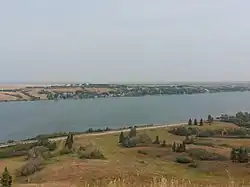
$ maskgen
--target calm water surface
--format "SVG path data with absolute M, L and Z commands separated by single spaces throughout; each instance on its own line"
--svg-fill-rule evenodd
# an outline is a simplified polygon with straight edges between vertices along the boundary
M 132 124 L 170 123 L 186 122 L 191 117 L 202 117 L 206 118 L 209 113 L 213 115 L 219 115 L 223 113 L 233 114 L 238 111 L 250 111 L 250 92 L 238 92 L 236 93 L 222 93 L 210 94 L 188 95 L 158 96 L 152 96 L 128 98 L 109 98 L 90 100 L 66 100 L 58 101 L 18 102 L 0 103 L 0 140 L 21 139 L 33 137 L 39 134 L 50 133 L 61 131 L 83 131 L 89 128 L 102 128 L 107 127 L 114 128 L 128 126 Z

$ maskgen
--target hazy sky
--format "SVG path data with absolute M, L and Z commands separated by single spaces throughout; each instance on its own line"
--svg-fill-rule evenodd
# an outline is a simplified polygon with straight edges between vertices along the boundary
M 250 0 L 244 0 L 159 0 L 71 0 L 2 0 L 0 4 L 0 63 L 1 67 L 0 82 L 27 82 L 86 81 L 102 83 L 107 82 L 157 82 L 180 81 L 222 81 L 235 80 L 239 81 L 250 80 Z

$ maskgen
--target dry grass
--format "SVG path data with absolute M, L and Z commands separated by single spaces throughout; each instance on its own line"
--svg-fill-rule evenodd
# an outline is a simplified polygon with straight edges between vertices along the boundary
M 85 88 L 83 89 L 89 92 L 103 93 L 110 92 L 110 91 L 114 91 L 114 89 L 108 88 Z
M 100 136 L 81 136 L 75 137 L 74 148 L 78 148 L 81 146 L 85 146 L 91 143 L 98 146 L 108 160 L 81 160 L 75 154 L 55 157 L 51 161 L 44 169 L 29 177 L 30 185 L 15 185 L 18 186 L 42 186 L 46 187 L 61 186 L 95 186 L 106 186 L 110 187 L 117 186 L 123 187 L 138 186 L 146 186 L 159 187 L 163 186 L 176 187 L 210 186 L 218 187 L 222 186 L 229 187 L 239 187 L 242 180 L 248 181 L 250 175 L 249 164 L 236 164 L 229 161 L 197 161 L 198 168 L 190 168 L 186 165 L 176 163 L 175 159 L 180 153 L 174 153 L 168 148 L 151 147 L 122 148 L 117 144 L 119 133 L 115 134 L 108 134 Z M 158 134 L 161 142 L 165 139 L 167 144 L 184 141 L 185 137 L 176 136 L 168 133 L 169 127 L 142 130 L 137 133 L 146 133 L 154 140 Z M 210 152 L 214 152 L 220 154 L 229 158 L 230 153 L 230 149 L 218 145 L 223 142 L 216 144 L 217 140 L 205 138 L 203 140 L 210 141 L 216 145 L 215 147 L 198 145 L 188 145 L 187 148 L 200 148 L 205 149 Z M 20 159 L 15 161 L 7 159 L 0 163 L 0 168 L 2 171 L 4 166 L 10 167 L 11 172 L 22 163 Z M 201 128 L 222 128 L 227 125 L 231 128 L 235 127 L 234 125 L 218 123 L 211 127 L 205 126 Z M 250 145 L 250 140 L 237 140 L 242 143 Z M 137 150 L 144 150 L 146 154 L 139 154 Z M 235 185 L 231 184 L 231 181 L 235 181 Z M 224 141 L 234 141 L 236 140 L 219 140 Z M 203 138 L 198 138 L 202 140 Z
M 120 178 L 119 179 L 115 179 L 106 184 L 104 184 L 100 181 L 96 181 L 96 184 L 90 183 L 83 183 L 80 185 L 73 184 L 68 182 L 55 182 L 39 184 L 28 184 L 14 185 L 14 187 L 91 187 L 89 186 L 96 187 L 239 187 L 250 186 L 250 183 L 246 181 L 242 181 L 241 183 L 236 183 L 232 181 L 229 179 L 227 183 L 223 184 L 197 184 L 187 180 L 179 180 L 174 178 L 170 179 L 164 178 L 157 179 L 153 179 L 149 182 L 144 184 L 142 181 L 135 181 L 132 183 L 128 180 Z
M 45 90 L 51 91 L 56 93 L 60 93 L 69 92 L 70 93 L 78 91 L 82 91 L 84 90 L 80 87 L 60 87 L 62 88 L 58 87 L 59 88 L 50 88 Z
M 0 92 L 0 101 L 7 101 L 16 100 L 18 99 L 14 96 L 8 95 L 6 95 L 6 92 Z

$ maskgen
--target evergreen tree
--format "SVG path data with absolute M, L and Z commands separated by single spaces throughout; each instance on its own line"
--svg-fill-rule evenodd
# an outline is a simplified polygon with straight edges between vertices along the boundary
M 164 147 L 166 147 L 166 140 L 163 140 L 163 142 L 161 146 Z
M 248 153 L 246 147 L 243 151 L 244 158 L 243 161 L 244 163 L 248 163 L 249 159 L 248 158 Z
M 194 125 L 198 126 L 196 125 L 198 125 L 197 119 L 194 119 Z
M 210 125 L 213 123 L 213 117 L 210 115 L 208 115 L 208 121 Z
M 185 152 L 186 150 L 186 145 L 184 141 L 182 144 L 182 151 Z
M 11 187 L 12 183 L 12 177 L 9 173 L 7 167 L 5 167 L 4 172 L 2 174 L 1 183 L 2 187 Z
M 129 133 L 129 137 L 136 137 L 136 127 L 132 127 Z
M 188 125 L 192 125 L 192 119 L 190 118 L 188 122 Z
M 237 158 L 237 156 L 236 149 L 234 147 L 231 151 L 231 158 L 232 162 L 236 162 Z
M 73 134 L 70 133 L 67 137 L 66 141 L 65 146 L 66 147 L 71 150 L 73 146 Z
M 202 117 L 200 120 L 200 126 L 203 126 L 204 123 Z
M 160 144 L 159 136 L 156 136 L 156 140 L 152 143 L 155 144 Z
M 175 152 L 176 152 L 177 146 L 176 148 L 176 143 L 174 141 L 174 144 L 172 146 L 172 151 Z
M 119 143 L 122 143 L 124 139 L 124 134 L 125 133 L 121 132 L 119 138 Z
M 244 163 L 244 157 L 245 157 L 244 153 L 245 155 L 243 148 L 241 148 L 239 149 L 238 158 L 238 162 L 242 163 L 243 161 Z

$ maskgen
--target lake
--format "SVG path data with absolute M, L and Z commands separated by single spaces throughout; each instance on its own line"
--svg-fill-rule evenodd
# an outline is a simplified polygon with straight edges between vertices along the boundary
M 236 92 L 234 93 L 222 93 L 208 94 L 186 95 L 150 96 L 140 97 L 108 98 L 104 98 L 92 100 L 75 100 L 47 101 L 23 102 L 18 102 L 0 103 L 0 141 L 26 139 L 41 134 L 57 132 L 80 131 L 84 131 L 90 128 L 106 128 L 104 127 L 116 128 L 128 126 L 135 124 L 170 123 L 186 122 L 190 118 L 198 118 L 202 117 L 206 120 L 208 113 L 217 116 L 223 113 L 234 114 L 238 111 L 250 111 L 250 92 Z

